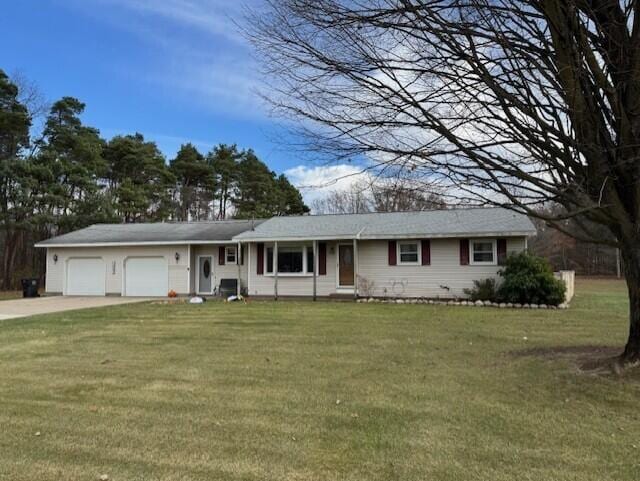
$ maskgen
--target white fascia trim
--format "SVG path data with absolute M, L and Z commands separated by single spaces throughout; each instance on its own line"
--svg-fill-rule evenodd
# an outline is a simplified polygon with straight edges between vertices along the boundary
M 62 248 L 85 247 L 113 247 L 136 246 L 165 246 L 188 245 L 228 245 L 233 243 L 232 239 L 222 241 L 155 241 L 133 242 L 111 242 L 89 243 L 75 243 L 45 244 L 39 243 L 34 245 L 35 248 Z
M 285 237 L 245 238 L 241 238 L 235 237 L 233 240 L 237 242 L 244 243 L 261 243 L 284 242 L 293 242 L 297 243 L 304 242 L 310 242 L 314 240 L 325 240 L 329 241 L 336 240 L 354 240 L 353 234 L 348 236 L 324 236 L 302 237 Z
M 368 240 L 413 239 L 437 239 L 460 238 L 483 238 L 488 237 L 492 238 L 507 237 L 527 237 L 535 234 L 535 231 L 507 231 L 509 232 L 467 233 L 445 234 L 429 234 L 425 233 L 419 234 L 395 234 L 373 235 L 364 235 L 358 234 L 346 236 L 323 236 L 301 237 L 287 237 L 241 238 L 235 237 L 234 240 L 241 243 L 254 242 L 259 242 L 263 243 L 270 242 L 288 242 L 319 241 L 325 240 L 332 241 L 352 240 L 356 239 L 361 241 Z

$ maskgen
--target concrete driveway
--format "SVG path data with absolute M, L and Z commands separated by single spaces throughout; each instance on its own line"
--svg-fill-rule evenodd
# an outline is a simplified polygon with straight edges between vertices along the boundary
M 54 296 L 50 297 L 45 297 L 0 301 L 0 320 L 7 319 L 72 310 L 126 304 L 146 301 L 150 299 L 142 298 L 110 297 L 79 297 Z

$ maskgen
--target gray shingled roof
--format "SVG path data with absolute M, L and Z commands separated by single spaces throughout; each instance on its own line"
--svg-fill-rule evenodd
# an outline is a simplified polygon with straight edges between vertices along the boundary
M 84 245 L 155 243 L 162 244 L 201 242 L 230 241 L 233 237 L 252 228 L 261 224 L 263 220 L 235 220 L 231 221 L 181 222 L 126 224 L 96 224 L 89 227 L 43 241 L 37 246 Z
M 266 221 L 254 230 L 240 234 L 234 239 L 241 240 L 277 240 L 358 238 L 363 239 L 439 237 L 454 237 L 504 235 L 529 235 L 535 233 L 535 228 L 528 217 L 503 208 L 467 208 L 456 209 L 410 212 L 306 216 L 292 217 L 275 217 Z
M 41 242 L 37 246 L 136 244 L 144 243 L 159 244 L 211 243 L 234 240 L 273 240 L 350 239 L 354 238 L 367 239 L 385 238 L 456 237 L 502 235 L 527 235 L 535 233 L 534 225 L 526 216 L 501 208 L 472 208 L 413 212 L 277 217 L 266 220 L 245 220 L 173 223 L 123 224 L 98 224 Z

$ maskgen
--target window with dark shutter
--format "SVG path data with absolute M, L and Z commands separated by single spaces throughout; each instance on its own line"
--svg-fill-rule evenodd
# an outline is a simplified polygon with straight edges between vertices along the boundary
M 431 263 L 430 240 L 426 239 L 423 239 L 421 245 L 422 253 L 421 257 L 422 263 L 423 266 L 427 266 L 431 264 Z
M 219 246 L 218 259 L 219 266 L 220 265 L 225 265 L 225 257 L 226 253 L 225 248 L 224 246 Z
M 322 242 L 318 244 L 318 275 L 327 275 L 327 244 Z
M 497 251 L 498 265 L 502 265 L 501 266 L 506 264 L 507 256 L 507 239 L 502 238 L 504 239 L 497 239 Z
M 460 239 L 460 265 L 469 265 L 469 240 L 467 239 Z
M 388 265 L 393 266 L 397 265 L 397 250 L 396 241 L 389 241 L 388 244 Z
M 263 275 L 264 273 L 264 244 L 262 243 L 258 243 L 257 246 L 257 269 L 256 271 L 257 275 Z

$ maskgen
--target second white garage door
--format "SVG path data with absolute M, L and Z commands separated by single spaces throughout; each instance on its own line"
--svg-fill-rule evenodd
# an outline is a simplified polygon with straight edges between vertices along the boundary
M 168 264 L 165 258 L 161 257 L 130 257 L 125 262 L 125 275 L 124 296 L 145 297 L 149 296 L 158 297 L 165 297 L 168 293 Z

